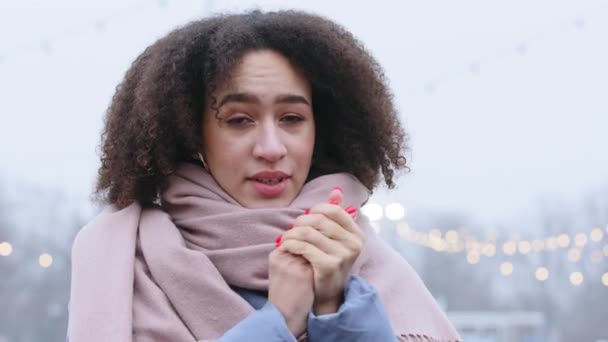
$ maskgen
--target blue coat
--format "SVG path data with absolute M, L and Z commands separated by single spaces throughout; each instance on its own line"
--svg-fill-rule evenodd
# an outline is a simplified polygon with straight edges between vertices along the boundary
M 317 316 L 311 311 L 308 318 L 307 331 L 309 342 L 347 341 L 352 342 L 389 342 L 398 341 L 391 328 L 385 308 L 379 297 L 375 288 L 364 279 L 356 275 L 350 275 L 345 290 L 345 300 L 336 313 Z M 222 342 L 251 341 L 284 342 L 295 342 L 296 338 L 290 332 L 282 315 L 276 307 L 268 301 L 264 293 L 250 290 L 235 288 L 235 290 L 257 310 L 227 332 L 218 340 Z

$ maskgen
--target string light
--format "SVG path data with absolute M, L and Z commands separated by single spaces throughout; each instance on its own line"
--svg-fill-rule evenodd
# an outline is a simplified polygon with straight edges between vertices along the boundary
M 47 253 L 46 253 L 39 255 L 39 263 L 41 267 L 46 268 L 50 267 L 52 265 L 53 261 L 53 259 L 51 255 Z
M 532 247 L 530 242 L 526 240 L 522 241 L 520 241 L 518 245 L 519 252 L 524 255 L 529 253 L 530 252 Z
M 407 223 L 403 222 L 399 222 L 397 225 L 397 230 L 398 234 L 402 237 L 407 237 L 411 231 L 411 230 L 410 226 Z
M 571 248 L 568 252 L 568 259 L 573 262 L 577 262 L 580 260 L 581 254 L 580 250 L 577 248 Z
M 581 272 L 572 272 L 570 275 L 569 279 L 572 285 L 577 286 L 581 285 L 584 279 L 584 278 Z
M 480 261 L 480 257 L 478 253 L 475 251 L 471 251 L 467 253 L 466 259 L 468 263 L 473 265 L 478 263 Z
M 518 252 L 524 255 L 534 252 L 548 251 L 560 248 L 570 247 L 567 251 L 567 258 L 573 262 L 579 262 L 582 257 L 582 250 L 588 241 L 586 233 L 578 233 L 572 239 L 568 234 L 564 233 L 554 236 L 550 236 L 540 239 L 531 240 L 521 239 L 517 236 L 500 244 L 496 240 L 496 236 L 490 237 L 488 241 L 480 241 L 465 232 L 451 229 L 443 234 L 441 230 L 435 228 L 427 232 L 416 231 L 404 221 L 396 223 L 396 229 L 401 237 L 431 249 L 438 252 L 461 252 L 466 250 L 465 257 L 468 264 L 475 265 L 479 264 L 482 256 L 489 257 L 494 257 L 500 245 L 505 256 L 512 256 Z M 590 255 L 591 262 L 595 264 L 601 263 L 604 255 L 608 258 L 608 243 L 601 249 L 594 250 Z M 534 275 L 536 280 L 540 282 L 546 282 L 550 275 L 549 269 L 543 266 L 535 269 Z M 499 264 L 499 271 L 504 276 L 510 276 L 514 270 L 513 262 L 505 261 Z M 570 283 L 575 286 L 581 285 L 585 279 L 581 272 L 572 272 L 569 276 Z M 591 241 L 601 241 L 605 235 L 600 229 L 601 237 L 598 232 L 598 228 L 593 228 L 588 235 Z M 608 287 L 608 274 L 603 274 L 602 283 Z M 382 210 L 372 209 L 381 212 Z
M 557 243 L 559 247 L 565 248 L 569 246 L 570 242 L 570 237 L 566 234 L 560 234 L 557 239 Z
M 399 203 L 391 203 L 385 206 L 385 215 L 389 220 L 394 221 L 398 221 L 402 219 L 405 215 L 405 210 L 403 206 Z
M 434 237 L 435 238 L 440 239 L 442 238 L 442 234 L 440 230 L 438 229 L 432 229 L 430 232 L 430 236 Z
M 450 230 L 446 232 L 445 237 L 446 241 L 451 244 L 456 244 L 459 240 L 459 233 L 453 230 Z
M 13 248 L 11 244 L 8 242 L 3 242 L 1 243 L 0 244 L 0 255 L 3 256 L 8 256 L 13 253 Z
M 515 254 L 517 247 L 515 242 L 513 241 L 507 241 L 503 246 L 503 253 L 507 255 L 511 255 Z
M 543 267 L 538 267 L 535 272 L 535 275 L 536 279 L 542 282 L 547 280 L 549 276 L 549 272 L 547 268 Z
M 535 252 L 540 252 L 544 250 L 544 248 L 545 244 L 543 240 L 534 240 L 532 243 L 532 250 Z
M 482 249 L 482 254 L 483 254 L 488 257 L 493 257 L 496 253 L 496 248 L 494 244 L 492 243 L 488 243 L 484 245 Z
M 383 209 L 381 205 L 376 203 L 369 203 L 367 204 L 361 208 L 361 212 L 365 215 L 372 221 L 378 221 L 382 219 L 383 215 Z
M 553 237 L 550 237 L 546 239 L 545 244 L 547 250 L 553 250 L 557 248 L 557 238 Z
M 491 257 L 495 256 L 499 247 L 505 256 L 512 256 L 518 252 L 523 255 L 531 253 L 537 253 L 545 251 L 551 251 L 560 248 L 572 247 L 568 250 L 570 260 L 576 261 L 580 260 L 583 247 L 588 243 L 587 234 L 583 233 L 579 233 L 572 239 L 565 233 L 540 239 L 528 240 L 521 240 L 516 236 L 514 240 L 510 240 L 500 243 L 496 239 L 496 234 L 488 237 L 488 241 L 484 242 L 469 236 L 463 239 L 464 233 L 454 230 L 448 230 L 444 236 L 441 230 L 435 228 L 427 232 L 422 232 L 414 230 L 407 223 L 397 222 L 397 230 L 400 236 L 408 240 L 440 252 L 450 252 L 475 251 L 484 256 Z M 372 219 L 379 220 L 381 209 L 379 204 L 372 204 L 371 210 L 368 212 Z M 590 234 L 594 240 L 598 240 L 597 227 Z M 602 250 L 607 257 L 608 255 L 608 247 L 604 247 Z M 593 260 L 598 260 L 596 255 Z M 602 240 L 604 235 L 602 231 Z
M 591 231 L 590 236 L 591 240 L 595 242 L 598 242 L 602 240 L 604 235 L 601 229 L 600 228 L 596 228 Z
M 512 274 L 514 268 L 512 263 L 510 262 L 502 262 L 499 267 L 501 274 L 505 275 L 503 276 L 508 276 Z

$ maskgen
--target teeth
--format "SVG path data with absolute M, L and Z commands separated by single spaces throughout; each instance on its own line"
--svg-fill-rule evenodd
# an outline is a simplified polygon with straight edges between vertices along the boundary
M 284 178 L 279 178 L 275 179 L 256 179 L 256 181 L 266 184 L 272 185 L 280 183 L 283 179 Z

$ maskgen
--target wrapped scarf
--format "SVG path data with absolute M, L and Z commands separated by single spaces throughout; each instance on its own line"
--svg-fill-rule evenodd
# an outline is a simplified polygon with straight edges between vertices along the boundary
M 342 186 L 345 205 L 361 206 L 368 198 L 368 190 L 350 174 L 335 174 L 318 177 L 305 184 L 298 195 L 288 207 L 280 208 L 250 209 L 243 207 L 226 193 L 204 169 L 193 164 L 183 163 L 168 180 L 167 190 L 162 194 L 162 206 L 143 209 L 137 202 L 123 209 L 109 206 L 78 233 L 72 248 L 72 278 L 68 335 L 71 342 L 213 341 L 254 311 L 253 307 L 229 286 L 268 291 L 268 255 L 275 248 L 274 238 L 285 231 L 304 210 L 325 201 L 333 186 Z M 363 277 L 377 289 L 386 308 L 394 332 L 404 341 L 459 341 L 458 335 L 415 272 L 403 258 L 377 236 L 363 214 L 356 220 L 366 237 L 362 251 L 350 272 Z

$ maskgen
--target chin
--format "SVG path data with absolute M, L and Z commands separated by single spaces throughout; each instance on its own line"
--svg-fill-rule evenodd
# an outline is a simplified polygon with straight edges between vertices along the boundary
M 244 202 L 239 201 L 241 205 L 247 208 L 253 209 L 268 208 L 278 208 L 287 207 L 294 199 L 292 194 L 283 194 L 282 196 L 274 198 L 266 198 L 258 196 L 254 194 L 254 195 L 248 198 Z

